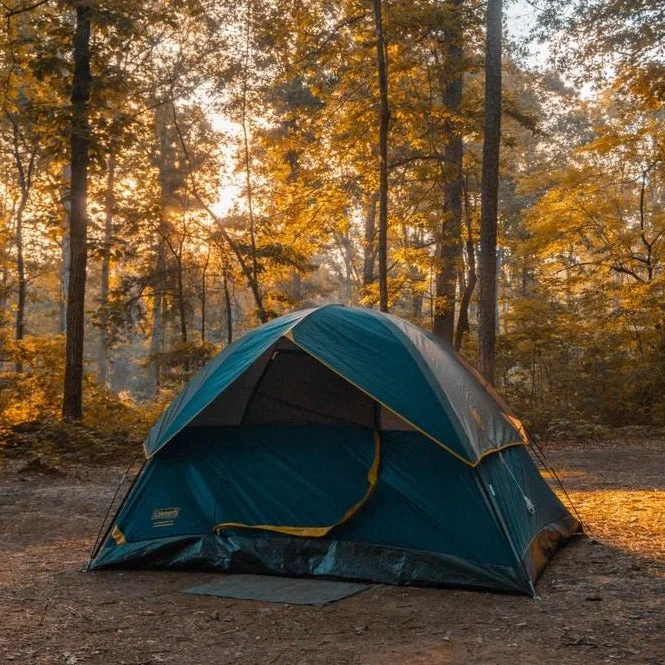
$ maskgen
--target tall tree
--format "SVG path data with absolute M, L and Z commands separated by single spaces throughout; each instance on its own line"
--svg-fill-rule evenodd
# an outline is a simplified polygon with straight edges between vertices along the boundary
M 488 0 L 486 20 L 485 97 L 483 157 L 482 169 L 479 275 L 480 289 L 479 314 L 479 363 L 481 372 L 489 382 L 494 382 L 496 334 L 497 280 L 497 245 L 499 162 L 501 134 L 502 76 L 502 0 Z
M 379 305 L 381 311 L 388 312 L 388 267 L 387 263 L 388 243 L 388 137 L 390 118 L 390 113 L 388 93 L 388 71 L 387 52 L 384 34 L 382 0 L 373 0 L 373 4 L 376 34 L 376 49 L 379 92 L 379 115 L 380 119 L 379 134 L 379 218 L 378 239 Z
M 450 14 L 442 36 L 445 44 L 446 68 L 441 67 L 442 101 L 448 117 L 444 125 L 446 139 L 441 166 L 443 181 L 443 219 L 440 237 L 437 247 L 437 257 L 440 263 L 437 272 L 433 332 L 450 344 L 453 343 L 457 278 L 461 256 L 460 242 L 462 214 L 462 193 L 463 139 L 458 120 L 462 101 L 463 81 L 461 9 L 463 0 L 451 0 L 450 5 Z
M 110 275 L 111 250 L 113 231 L 113 220 L 115 201 L 116 143 L 112 137 L 111 148 L 107 157 L 107 177 L 104 207 L 104 227 L 101 263 L 99 305 L 100 303 L 100 325 L 98 345 L 98 380 L 101 386 L 105 386 L 107 382 L 108 368 L 108 353 L 109 349 L 108 336 L 108 327 L 109 321 L 108 310 Z
M 27 290 L 27 280 L 25 267 L 24 244 L 24 215 L 33 184 L 38 147 L 35 143 L 29 144 L 22 132 L 16 117 L 10 111 L 6 111 L 12 130 L 12 153 L 17 173 L 17 180 L 20 194 L 14 212 L 16 256 L 16 266 L 18 282 L 15 331 L 15 337 L 18 342 L 24 338 L 25 330 L 25 314 Z M 16 363 L 16 370 L 18 374 L 24 370 L 20 358 Z
M 468 182 L 463 182 L 463 192 L 465 227 L 465 235 L 464 244 L 466 256 L 466 276 L 464 282 L 464 289 L 460 299 L 459 314 L 454 339 L 454 347 L 457 351 L 461 350 L 465 335 L 470 332 L 469 315 L 469 308 L 474 290 L 477 282 L 476 263 L 476 251 L 472 220 L 471 198 L 469 194 Z
M 92 7 L 90 3 L 84 1 L 75 3 L 76 21 L 73 39 L 73 66 L 74 70 L 71 97 L 70 155 L 71 169 L 70 273 L 67 297 L 65 369 L 62 415 L 65 420 L 79 420 L 82 416 L 82 398 L 85 290 L 87 254 L 87 198 L 90 137 L 89 118 L 89 102 L 92 78 L 90 64 L 90 46 Z

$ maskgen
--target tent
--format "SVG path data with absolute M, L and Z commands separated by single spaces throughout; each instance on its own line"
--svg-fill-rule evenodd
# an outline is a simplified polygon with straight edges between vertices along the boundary
M 330 305 L 291 313 L 259 327 L 226 348 L 193 378 L 152 428 L 144 444 L 145 463 L 92 557 L 90 568 L 140 568 L 185 569 L 322 577 L 393 584 L 451 585 L 534 593 L 534 582 L 558 544 L 581 528 L 543 479 L 530 456 L 523 427 L 496 394 L 454 351 L 419 327 L 396 317 L 367 309 Z

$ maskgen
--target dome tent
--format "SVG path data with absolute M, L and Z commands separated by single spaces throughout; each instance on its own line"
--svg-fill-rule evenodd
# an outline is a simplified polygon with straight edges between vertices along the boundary
M 533 584 L 557 545 L 581 528 L 540 475 L 527 450 L 528 441 L 520 423 L 487 384 L 448 347 L 408 321 L 367 309 L 332 305 L 286 314 L 248 333 L 207 364 L 181 392 L 151 430 L 144 444 L 146 461 L 93 556 L 90 569 L 117 567 L 192 569 L 324 577 L 394 584 L 457 585 L 533 593 Z

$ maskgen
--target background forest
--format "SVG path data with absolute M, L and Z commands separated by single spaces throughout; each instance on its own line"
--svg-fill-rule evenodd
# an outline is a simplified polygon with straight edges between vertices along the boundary
M 172 396 L 213 354 L 254 326 L 293 309 L 335 302 L 385 308 L 434 332 L 477 361 L 482 170 L 486 119 L 487 2 L 476 0 L 269 0 L 76 0 L 4 0 L 0 50 L 0 422 L 10 429 L 62 417 L 64 385 L 76 399 L 76 352 L 82 352 L 82 411 L 66 401 L 64 415 L 92 427 L 141 435 Z M 568 434 L 610 426 L 665 426 L 665 113 L 665 3 L 660 0 L 551 0 L 539 4 L 505 3 L 510 21 L 503 42 L 500 174 L 498 213 L 495 384 L 536 431 Z

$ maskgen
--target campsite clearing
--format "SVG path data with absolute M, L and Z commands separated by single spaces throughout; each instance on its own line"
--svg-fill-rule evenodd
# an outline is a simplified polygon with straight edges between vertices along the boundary
M 0 663 L 97 664 L 207 663 L 373 665 L 394 663 L 413 665 L 463 664 L 468 665 L 630 663 L 645 665 L 665 665 L 665 451 L 662 442 L 634 441 L 627 443 L 547 445 L 547 451 L 597 540 L 579 538 L 557 553 L 538 584 L 539 602 L 524 596 L 471 591 L 376 586 L 352 598 L 323 607 L 291 606 L 186 595 L 181 590 L 210 578 L 204 573 L 81 571 L 99 523 L 120 473 L 118 469 L 77 465 L 63 468 L 62 474 L 50 474 L 38 466 L 18 474 L 19 462 L 10 464 L 0 475 L 0 525 L 3 566 L 0 572 Z

